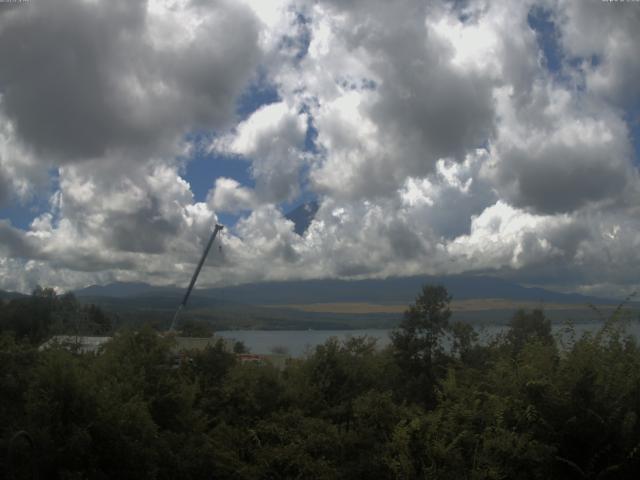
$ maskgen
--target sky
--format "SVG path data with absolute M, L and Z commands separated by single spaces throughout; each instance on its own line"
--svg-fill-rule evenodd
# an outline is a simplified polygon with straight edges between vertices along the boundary
M 28 292 L 38 284 L 64 290 L 117 281 L 186 285 L 216 222 L 226 226 L 197 283 L 201 287 L 287 279 L 336 278 L 379 278 L 410 275 L 486 274 L 563 291 L 623 297 L 640 287 L 640 81 L 640 2 L 557 0 L 432 0 L 144 0 L 32 0 L 17 4 L 0 3 L 0 289 Z M 285 215 L 299 205 L 315 200 L 320 208 L 306 232 L 300 236 Z

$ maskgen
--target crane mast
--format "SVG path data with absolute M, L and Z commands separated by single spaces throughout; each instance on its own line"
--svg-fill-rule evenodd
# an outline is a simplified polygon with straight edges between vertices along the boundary
M 189 284 L 182 301 L 179 305 L 174 315 L 169 331 L 174 332 L 175 331 L 179 315 L 182 309 L 186 306 L 188 299 L 195 284 L 198 276 L 200 272 L 211 247 L 219 231 L 220 231 L 224 228 L 221 224 L 216 224 L 208 243 L 207 244 Z

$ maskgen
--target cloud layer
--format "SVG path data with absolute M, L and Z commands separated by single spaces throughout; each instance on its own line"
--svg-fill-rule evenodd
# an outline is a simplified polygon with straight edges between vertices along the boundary
M 353 278 L 434 273 L 491 272 L 524 282 L 592 293 L 623 295 L 636 288 L 640 240 L 637 142 L 640 116 L 639 61 L 635 52 L 640 30 L 640 8 L 636 4 L 561 0 L 434 2 L 408 0 L 400 7 L 387 1 L 254 0 L 207 2 L 180 0 L 119 1 L 33 0 L 23 7 L 0 9 L 0 207 L 27 203 L 54 185 L 47 211 L 36 216 L 26 230 L 0 219 L 0 288 L 26 290 L 39 283 L 65 289 L 115 280 L 138 280 L 161 284 L 186 283 L 214 224 L 223 215 L 231 220 L 200 279 L 202 286 L 288 278 Z M 251 181 L 212 173 L 207 198 L 196 199 L 190 181 L 190 162 L 209 162 L 213 173 L 220 158 L 246 165 Z M 321 205 L 307 232 L 301 237 L 284 215 L 289 207 L 313 197 Z M 248 98 L 256 107 L 241 115 L 238 105 Z M 259 100 L 265 87 L 275 93 L 266 101 Z

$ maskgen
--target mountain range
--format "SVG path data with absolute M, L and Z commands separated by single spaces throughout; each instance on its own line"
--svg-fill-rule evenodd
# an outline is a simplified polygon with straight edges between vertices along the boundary
M 195 289 L 181 315 L 183 319 L 191 318 L 209 322 L 215 330 L 252 329 L 344 329 L 391 328 L 396 325 L 406 306 L 413 302 L 425 284 L 445 286 L 453 298 L 453 319 L 480 324 L 503 324 L 509 321 L 515 310 L 542 307 L 553 322 L 561 322 L 570 318 L 577 322 L 594 321 L 599 317 L 588 305 L 597 305 L 606 316 L 620 300 L 600 298 L 573 293 L 562 293 L 535 287 L 526 287 L 510 281 L 485 275 L 453 275 L 449 276 L 427 276 L 395 277 L 383 279 L 351 280 L 328 279 L 253 283 L 215 288 Z M 104 285 L 93 285 L 73 292 L 82 302 L 97 304 L 118 317 L 120 324 L 148 322 L 167 328 L 185 292 L 185 288 L 173 286 L 155 286 L 144 283 L 117 282 Z M 0 299 L 14 298 L 22 294 L 0 291 Z M 627 305 L 637 313 L 639 304 Z
M 17 298 L 25 297 L 26 295 L 16 292 L 15 292 L 0 290 L 0 300 L 9 300 Z
M 607 305 L 620 303 L 616 300 L 586 296 L 576 293 L 562 293 L 535 287 L 526 287 L 510 281 L 488 276 L 457 276 L 429 276 L 395 277 L 383 279 L 351 280 L 341 280 L 333 279 L 253 283 L 216 288 L 196 289 L 192 292 L 192 298 L 198 298 L 199 302 L 224 303 L 235 303 L 253 305 L 280 305 L 322 303 L 359 302 L 379 304 L 407 304 L 412 302 L 419 293 L 422 286 L 428 284 L 445 286 L 455 300 L 496 298 L 517 301 L 569 304 L 594 304 Z M 113 298 L 160 297 L 179 297 L 184 293 L 184 289 L 173 286 L 158 287 L 143 283 L 121 283 L 117 282 L 101 286 L 95 285 L 74 291 L 77 297 L 109 297 Z

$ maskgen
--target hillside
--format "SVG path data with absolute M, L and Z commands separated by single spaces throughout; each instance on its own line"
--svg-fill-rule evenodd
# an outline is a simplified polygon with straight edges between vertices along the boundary
M 597 316 L 587 305 L 596 304 L 606 310 L 617 304 L 616 300 L 595 298 L 576 294 L 565 294 L 538 288 L 529 288 L 507 281 L 485 276 L 460 276 L 438 277 L 417 276 L 413 277 L 350 281 L 344 280 L 318 280 L 257 283 L 226 287 L 194 290 L 181 317 L 208 321 L 216 329 L 335 329 L 390 328 L 396 325 L 406 306 L 412 303 L 424 284 L 443 284 L 453 296 L 452 308 L 454 319 L 479 324 L 505 324 L 519 308 L 529 309 L 542 307 L 553 322 L 561 322 L 569 318 L 579 322 L 595 320 Z M 170 286 L 156 287 L 141 283 L 116 283 L 103 286 L 93 286 L 74 292 L 83 302 L 97 304 L 118 315 L 126 322 L 149 321 L 167 326 L 184 294 L 184 289 Z
M 356 280 L 338 280 L 334 279 L 253 283 L 227 287 L 194 290 L 192 298 L 198 297 L 200 302 L 226 302 L 256 305 L 272 305 L 326 303 L 357 302 L 383 304 L 400 304 L 405 305 L 412 302 L 424 284 L 437 284 L 444 285 L 455 300 L 482 299 L 490 298 L 534 302 L 577 304 L 617 304 L 617 300 L 590 297 L 574 293 L 566 294 L 539 288 L 525 287 L 509 281 L 487 276 L 447 276 L 441 277 L 423 276 L 382 278 L 380 279 Z M 185 290 L 174 287 L 156 287 L 141 283 L 115 283 L 103 286 L 91 286 L 74 292 L 79 297 L 110 297 L 114 298 L 157 297 L 180 297 Z
M 17 298 L 25 297 L 26 295 L 16 292 L 12 292 L 8 291 L 0 290 L 0 300 L 9 300 Z

